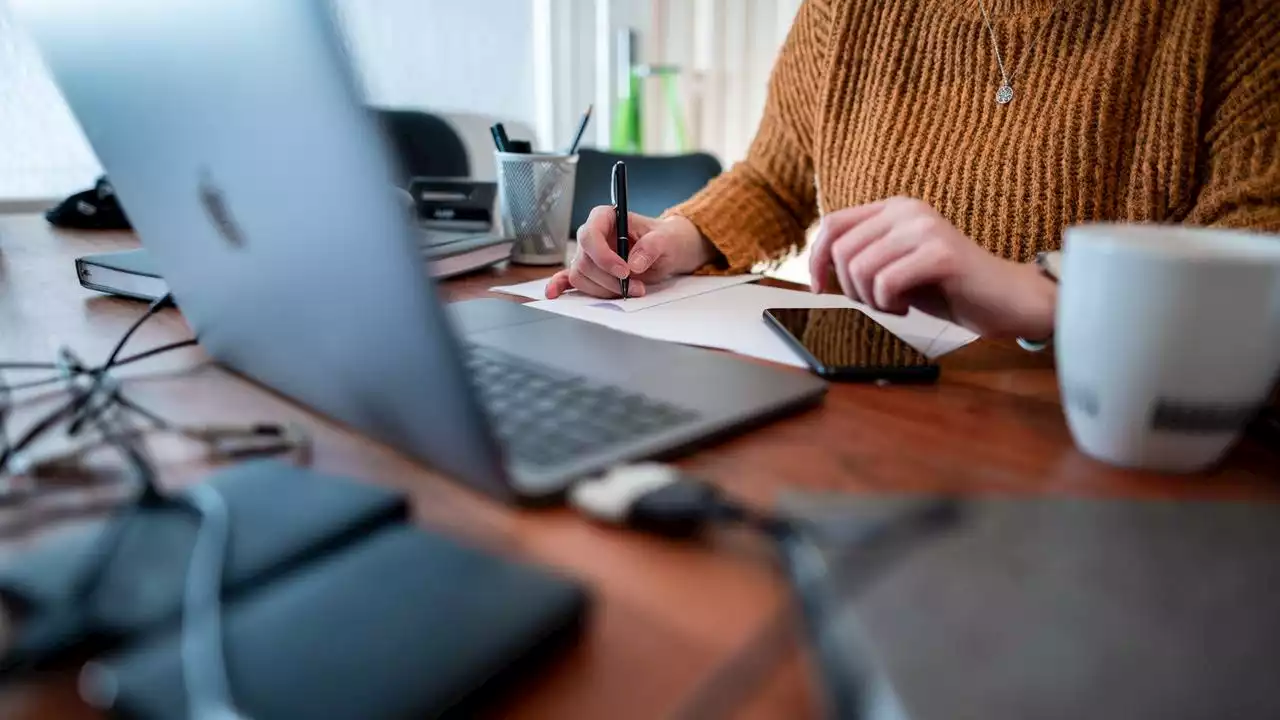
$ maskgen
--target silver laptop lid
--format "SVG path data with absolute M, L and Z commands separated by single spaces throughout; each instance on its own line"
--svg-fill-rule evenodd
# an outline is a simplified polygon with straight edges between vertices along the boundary
M 326 3 L 315 0 L 11 0 L 19 18 L 34 35 L 51 70 L 115 186 L 127 212 L 206 350 L 222 363 L 316 409 L 394 445 L 449 474 L 498 493 L 507 487 L 500 454 L 465 374 L 457 342 L 421 262 L 416 235 L 390 187 L 391 161 L 373 118 L 361 104 Z

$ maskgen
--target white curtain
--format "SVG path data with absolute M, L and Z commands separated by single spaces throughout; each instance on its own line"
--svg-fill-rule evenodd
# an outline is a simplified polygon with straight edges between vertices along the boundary
M 651 5 L 653 32 L 646 47 L 652 62 L 680 65 L 684 69 L 685 105 L 694 144 L 718 156 L 728 166 L 744 156 L 763 112 L 769 74 L 801 0 L 644 0 Z M 652 118 L 661 127 L 663 118 Z M 660 139 L 668 134 L 663 128 Z

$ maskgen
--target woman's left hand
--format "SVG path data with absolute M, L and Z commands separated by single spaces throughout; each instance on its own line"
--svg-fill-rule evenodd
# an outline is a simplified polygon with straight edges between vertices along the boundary
M 1052 335 L 1057 286 L 1032 265 L 1000 259 L 980 247 L 926 203 L 916 199 L 896 197 L 831 213 L 824 217 L 809 260 L 814 292 L 825 292 L 833 274 L 844 294 L 877 310 L 903 315 L 911 306 L 953 321 L 987 337 L 1047 338 Z

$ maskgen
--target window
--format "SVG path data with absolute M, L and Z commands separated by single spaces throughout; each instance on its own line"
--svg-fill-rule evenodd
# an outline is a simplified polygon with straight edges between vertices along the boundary
M 83 134 L 49 76 L 31 40 L 15 25 L 6 0 L 0 0 L 0 200 L 58 198 L 90 186 L 100 171 L 100 167 Z

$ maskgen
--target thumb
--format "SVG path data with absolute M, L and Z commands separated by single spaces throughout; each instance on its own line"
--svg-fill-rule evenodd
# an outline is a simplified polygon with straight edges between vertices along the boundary
M 671 252 L 674 239 L 670 234 L 661 230 L 653 230 L 643 236 L 630 251 L 628 259 L 628 266 L 632 274 L 640 274 L 646 272 L 662 257 Z

